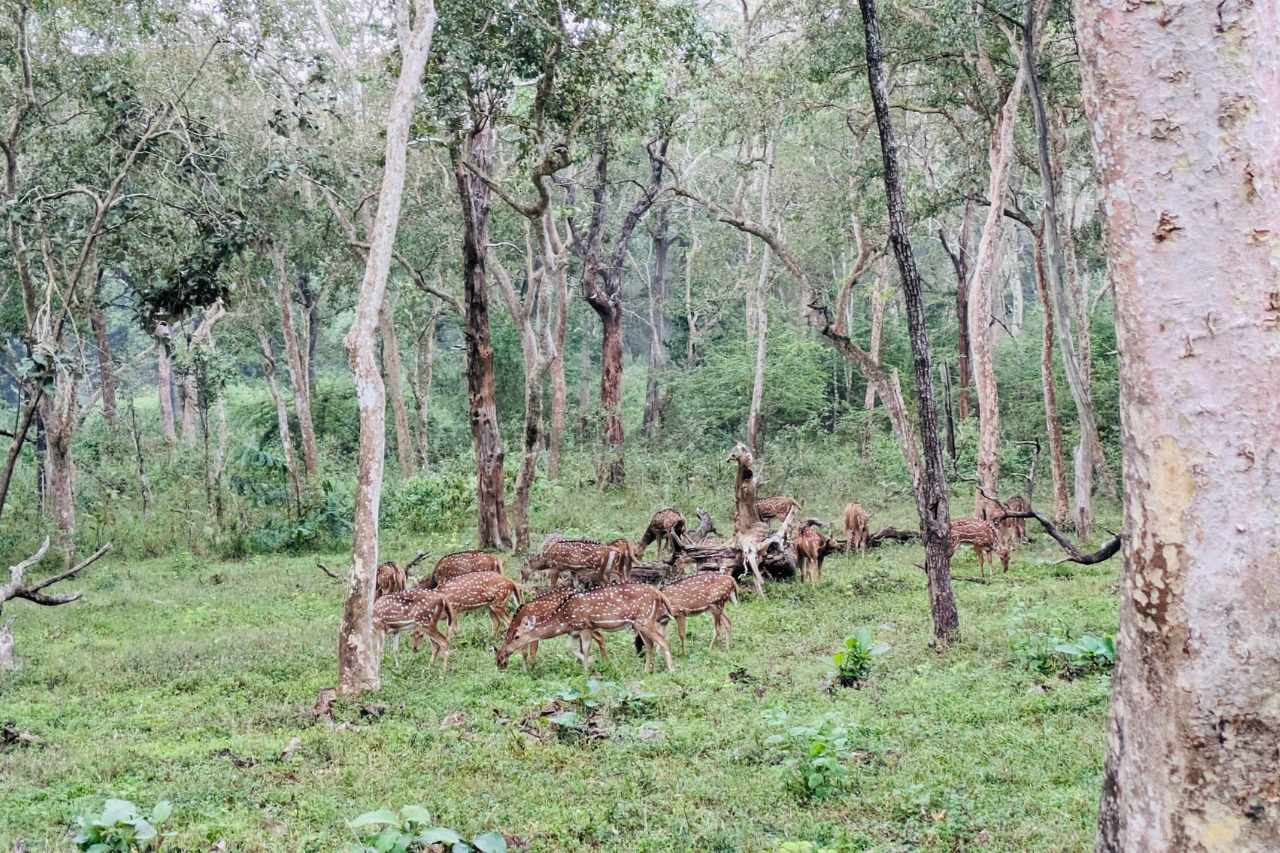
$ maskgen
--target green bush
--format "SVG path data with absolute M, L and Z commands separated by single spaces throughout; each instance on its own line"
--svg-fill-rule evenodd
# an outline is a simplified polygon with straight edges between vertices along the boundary
M 803 800 L 825 799 L 845 787 L 849 772 L 844 764 L 852 755 L 848 730 L 831 716 L 825 717 L 815 724 L 787 726 L 787 714 L 783 710 L 766 715 L 767 721 L 776 726 L 786 726 L 785 730 L 766 739 L 765 744 L 772 747 L 786 746 L 790 754 L 782 760 L 786 771 L 786 786 L 794 795 Z
M 386 809 L 365 813 L 349 821 L 347 826 L 357 837 L 358 841 L 344 848 L 349 853 L 408 853 L 412 851 L 424 851 L 437 844 L 453 853 L 469 853 L 474 850 L 483 853 L 505 853 L 507 846 L 504 836 L 497 832 L 487 832 L 477 836 L 467 843 L 456 830 L 432 825 L 432 819 L 427 810 L 418 805 L 405 805 L 398 813 Z
M 887 652 L 889 648 L 887 644 L 874 642 L 869 628 L 862 627 L 855 630 L 853 634 L 845 639 L 842 650 L 834 654 L 833 659 L 836 665 L 839 682 L 844 686 L 851 686 L 860 682 L 869 674 L 873 658 Z
M 76 821 L 78 831 L 73 840 L 79 849 L 91 853 L 125 853 L 159 848 L 162 838 L 158 828 L 170 817 L 172 809 L 168 801 L 159 801 L 153 809 L 149 818 L 144 816 L 132 802 L 119 799 L 107 799 L 101 812 L 82 815 Z

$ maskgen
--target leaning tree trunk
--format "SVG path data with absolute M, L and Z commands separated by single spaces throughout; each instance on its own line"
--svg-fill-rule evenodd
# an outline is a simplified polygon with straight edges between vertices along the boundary
M 871 331 L 868 352 L 871 358 L 878 364 L 880 363 L 880 351 L 882 342 L 885 302 L 881 281 L 876 281 L 871 288 Z M 864 396 L 864 419 L 860 441 L 860 455 L 864 465 L 870 461 L 871 440 L 873 429 L 873 420 L 876 398 L 876 385 L 868 381 Z
M 318 472 L 318 450 L 312 415 L 308 376 L 302 352 L 295 329 L 291 293 L 283 248 L 272 244 L 270 253 L 276 279 L 277 299 L 287 364 L 294 395 L 295 407 L 299 422 L 305 475 L 309 480 Z
M 917 388 L 920 430 L 923 449 L 923 471 L 915 491 L 925 547 L 925 567 L 934 627 L 934 643 L 942 649 L 959 639 L 959 620 L 951 584 L 948 547 L 949 508 L 935 403 L 923 295 L 923 287 L 910 244 L 898 167 L 896 143 L 890 117 L 883 73 L 879 30 L 874 0 L 859 0 L 864 21 L 869 85 L 881 143 L 891 242 L 898 265 L 904 294 Z
M 157 388 L 161 418 L 162 434 L 166 443 L 172 446 L 177 440 L 175 425 L 172 386 L 172 365 L 167 347 L 170 336 L 169 327 L 164 324 L 158 324 L 156 330 L 157 376 Z
M 379 514 L 385 450 L 385 393 L 376 353 L 376 338 L 401 209 L 409 129 L 437 18 L 432 0 L 418 0 L 412 4 L 416 19 L 408 31 L 408 0 L 400 0 L 398 14 L 401 68 L 388 113 L 383 173 L 364 274 L 359 289 L 354 322 L 344 341 L 353 371 L 360 425 L 353 527 L 353 563 L 348 582 L 338 642 L 338 693 L 349 695 L 378 688 L 380 681 L 380 636 L 373 631 L 372 616 L 379 545 Z
M 1275 3 L 1232 1 L 1174 7 L 1113 1 L 1076 4 L 1085 91 L 1107 216 L 1107 256 L 1114 293 L 1120 373 L 1125 515 L 1120 623 L 1097 842 L 1097 850 L 1275 851 L 1280 834 L 1277 745 L 1280 741 L 1280 619 L 1277 608 L 1277 556 L 1280 552 L 1280 457 L 1275 436 L 1280 417 L 1280 303 L 1276 255 L 1280 231 L 1280 18 Z
M 417 469 L 413 436 L 410 429 L 408 413 L 402 383 L 403 369 L 394 322 L 394 309 L 389 300 L 384 300 L 379 325 L 383 348 L 383 356 L 386 388 L 392 405 L 397 447 L 397 457 L 402 479 L 409 480 Z
M 762 251 L 760 269 L 754 292 L 754 311 L 749 310 L 747 319 L 749 328 L 754 318 L 755 327 L 751 332 L 755 340 L 755 348 L 752 386 L 746 432 L 748 445 L 757 458 L 763 458 L 763 449 L 760 438 L 768 333 L 768 285 L 773 252 Z M 771 204 L 771 189 L 775 158 L 775 143 L 772 137 L 766 141 L 764 157 L 764 172 L 761 178 L 760 205 L 760 222 L 768 229 L 772 217 Z
M 999 472 L 1000 419 L 994 361 L 994 341 L 991 327 L 993 290 L 999 270 L 1004 233 L 1004 205 L 1014 149 L 1013 133 L 1025 75 L 1020 66 L 1010 91 L 997 117 L 990 141 L 988 155 L 990 171 L 988 194 L 990 205 L 979 244 L 974 270 L 970 280 L 967 323 L 979 412 L 979 444 L 977 456 L 978 493 L 975 499 L 975 516 L 988 516 L 988 503 L 982 492 L 993 498 L 999 497 Z
M 1064 460 L 1062 429 L 1057 410 L 1056 391 L 1053 367 L 1054 323 L 1054 307 L 1048 289 L 1044 260 L 1044 243 L 1040 234 L 1034 234 L 1035 258 L 1034 262 L 1037 290 L 1043 309 L 1042 336 L 1042 348 L 1040 364 L 1043 402 L 1048 440 L 1054 508 L 1054 523 L 1060 527 L 1065 525 L 1068 515 L 1068 502 Z
M 494 150 L 493 128 L 486 123 L 474 127 L 463 150 L 455 152 L 454 173 L 462 208 L 464 229 L 463 264 L 467 385 L 477 480 L 478 541 L 483 548 L 510 548 L 512 537 L 506 515 L 504 474 L 504 453 L 497 416 L 493 349 L 491 341 L 487 285 L 486 254 L 489 242 L 488 225 L 490 190 L 484 180 L 467 167 L 467 159 L 483 175 L 491 173 Z
M 40 399 L 40 418 L 44 425 L 46 439 L 45 474 L 51 511 L 57 531 L 56 539 L 57 547 L 67 567 L 73 566 L 76 548 L 76 529 L 74 469 L 72 454 L 72 441 L 77 420 L 76 377 L 72 374 L 58 373 L 52 397 L 46 395 Z

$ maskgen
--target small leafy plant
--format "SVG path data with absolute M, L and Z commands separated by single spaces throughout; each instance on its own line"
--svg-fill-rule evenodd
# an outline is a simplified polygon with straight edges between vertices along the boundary
M 870 671 L 872 659 L 887 652 L 889 648 L 888 644 L 874 642 L 870 629 L 861 626 L 850 636 L 845 639 L 842 650 L 837 652 L 833 657 L 836 666 L 839 683 L 843 686 L 852 686 L 859 683 L 866 678 Z
M 787 771 L 787 787 L 795 796 L 805 800 L 823 799 L 837 792 L 845 785 L 849 770 L 843 765 L 852 755 L 848 730 L 832 717 L 823 717 L 817 724 L 789 726 L 785 732 L 771 736 L 765 742 L 767 746 L 789 746 L 795 754 L 783 761 Z M 769 721 L 776 725 L 786 725 L 786 712 L 778 712 Z
M 73 841 L 79 849 L 91 853 L 122 853 L 158 849 L 163 838 L 158 829 L 171 816 L 172 808 L 170 802 L 162 800 L 155 805 L 149 817 L 144 817 L 136 805 L 128 801 L 114 798 L 106 800 L 101 812 L 82 815 L 77 818 L 78 831 Z
M 348 822 L 348 826 L 357 836 L 358 842 L 347 846 L 347 853 L 409 853 L 413 851 L 449 851 L 453 853 L 505 853 L 507 846 L 504 835 L 492 831 L 476 836 L 469 843 L 457 831 L 445 827 L 433 826 L 429 812 L 420 805 L 406 805 L 397 812 L 385 809 L 365 813 Z
M 1073 642 L 1060 642 L 1054 646 L 1054 650 L 1065 657 L 1067 664 L 1072 670 L 1083 673 L 1108 671 L 1114 667 L 1116 652 L 1114 638 L 1108 635 L 1100 636 L 1085 634 Z

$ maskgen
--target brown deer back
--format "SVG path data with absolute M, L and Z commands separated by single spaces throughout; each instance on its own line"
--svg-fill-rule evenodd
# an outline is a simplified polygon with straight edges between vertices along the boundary
M 380 565 L 377 570 L 375 588 L 375 598 L 381 598 L 387 595 L 404 591 L 407 585 L 407 575 L 404 569 L 400 567 L 393 561 L 387 561 Z
M 868 530 L 869 518 L 869 513 L 856 502 L 851 502 L 845 506 L 843 513 L 843 522 L 846 533 L 850 535 L 864 533 Z
M 795 499 L 788 496 L 775 496 L 768 498 L 757 500 L 755 504 L 757 513 L 762 520 L 785 517 L 792 509 L 799 509 L 799 504 Z
M 798 554 L 803 557 L 807 557 L 815 561 L 825 554 L 828 541 L 826 537 L 818 526 L 813 524 L 807 524 L 796 537 L 795 544 Z
M 379 598 L 374 602 L 372 617 L 374 627 L 382 631 L 391 628 L 401 628 L 436 614 L 444 614 L 444 599 L 434 592 L 416 589 L 390 593 Z M 433 622 L 439 620 L 439 615 L 435 615 Z
M 503 573 L 503 566 L 500 556 L 482 551 L 462 551 L 443 556 L 436 564 L 431 575 L 419 581 L 418 587 L 436 588 L 455 578 L 474 573 L 487 572 Z
M 951 520 L 950 525 L 949 542 L 953 551 L 959 544 L 969 544 L 987 548 L 996 548 L 999 542 L 998 533 L 995 524 L 987 520 L 969 517 L 963 517 Z
M 655 587 L 645 584 L 632 583 L 606 586 L 575 594 L 563 602 L 556 610 L 553 618 L 563 622 L 568 630 L 577 631 L 597 627 L 619 627 L 624 624 L 637 623 L 646 624 L 671 613 L 670 609 L 662 593 Z
M 702 571 L 661 586 L 661 592 L 667 601 L 673 616 L 683 616 L 699 614 L 714 606 L 722 606 L 736 593 L 736 583 L 731 575 L 708 571 Z
M 510 597 L 516 594 L 517 588 L 515 583 L 501 574 L 490 572 L 477 572 L 458 577 L 444 583 L 436 590 L 455 607 L 466 609 L 475 608 L 491 604 L 503 604 Z
M 547 620 L 566 601 L 577 592 L 570 586 L 560 586 L 545 591 L 533 598 L 526 600 L 516 611 L 507 629 L 504 639 L 504 644 L 510 644 L 515 637 L 519 627 L 526 619 L 531 617 L 540 622 Z

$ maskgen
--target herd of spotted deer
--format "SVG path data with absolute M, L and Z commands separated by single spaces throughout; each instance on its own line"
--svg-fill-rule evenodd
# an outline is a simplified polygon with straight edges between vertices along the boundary
M 513 653 L 522 652 L 526 668 L 534 663 L 539 641 L 567 634 L 577 640 L 576 656 L 588 670 L 593 642 L 607 660 L 603 631 L 632 628 L 638 649 L 643 646 L 647 671 L 652 671 L 655 648 L 662 653 L 668 670 L 673 664 L 663 625 L 675 621 L 684 653 L 686 619 L 708 613 L 714 622 L 710 648 L 721 642 L 727 650 L 733 628 L 725 607 L 736 600 L 737 582 L 733 574 L 699 570 L 659 585 L 634 581 L 631 570 L 651 543 L 656 543 L 659 556 L 667 549 L 672 556 L 715 531 L 708 515 L 699 509 L 700 527 L 690 532 L 680 511 L 669 507 L 656 511 L 638 543 L 622 538 L 607 543 L 551 535 L 521 570 L 521 582 L 527 585 L 536 574 L 546 574 L 548 586 L 532 598 L 522 598 L 522 585 L 506 576 L 500 556 L 486 551 L 462 551 L 439 558 L 432 572 L 410 587 L 406 570 L 390 560 L 378 567 L 373 615 L 373 628 L 383 639 L 394 639 L 398 651 L 399 634 L 412 628 L 412 646 L 416 651 L 424 638 L 432 645 L 431 665 L 439 656 L 447 672 L 450 642 L 462 613 L 487 608 L 495 637 L 505 630 L 502 643 L 495 648 L 497 666 L 504 669 Z M 1010 543 L 1026 540 L 1024 520 L 1016 517 L 997 522 L 981 518 L 960 518 L 950 521 L 950 553 L 965 543 L 973 547 L 983 574 L 996 555 L 1007 572 Z M 820 581 L 823 559 L 842 545 L 822 532 L 820 523 L 810 518 L 794 538 L 800 579 L 811 582 Z M 844 551 L 864 553 L 870 540 L 869 513 L 855 502 L 843 509 Z M 780 496 L 756 501 L 757 514 L 765 521 L 787 518 L 800 506 L 792 497 Z M 1005 512 L 1025 512 L 1030 503 L 1017 495 L 998 507 Z M 509 599 L 517 605 L 514 614 L 507 613 Z M 561 575 L 569 575 L 570 583 L 560 585 Z M 443 618 L 447 630 L 438 629 Z

